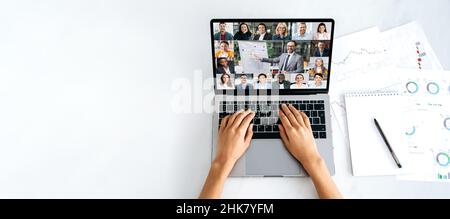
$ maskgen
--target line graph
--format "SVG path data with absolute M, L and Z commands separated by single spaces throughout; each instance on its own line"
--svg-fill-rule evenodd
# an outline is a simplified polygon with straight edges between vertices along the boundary
M 360 56 L 363 55 L 373 55 L 384 54 L 388 51 L 385 49 L 381 50 L 375 49 L 376 50 L 372 50 L 365 48 L 361 48 L 357 50 L 350 50 L 344 58 L 340 61 L 334 62 L 333 60 L 332 64 L 337 65 L 345 65 L 349 59 L 356 55 Z

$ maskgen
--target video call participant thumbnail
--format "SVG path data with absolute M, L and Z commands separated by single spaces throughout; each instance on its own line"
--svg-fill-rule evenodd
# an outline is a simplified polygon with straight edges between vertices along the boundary
M 271 83 L 269 82 L 268 81 L 267 75 L 263 73 L 259 73 L 261 74 L 258 74 L 256 83 L 255 84 L 255 89 L 271 89 Z
M 260 23 L 258 26 L 258 34 L 256 34 L 253 38 L 253 40 L 272 40 L 272 35 L 269 33 L 267 33 L 267 29 L 265 24 L 264 23 Z
M 308 88 L 308 86 L 305 82 L 305 79 L 303 74 L 297 74 L 295 77 L 295 83 L 293 83 L 290 87 L 291 89 L 295 89 Z
M 241 23 L 239 26 L 239 30 L 234 36 L 234 40 L 251 40 L 252 35 L 252 31 L 251 33 L 249 27 L 246 23 Z
M 319 73 L 316 73 L 314 76 L 314 82 L 309 84 L 309 88 L 326 88 L 326 84 L 327 85 L 325 81 L 323 81 L 323 75 Z
M 222 22 L 220 22 L 219 25 L 219 32 L 215 33 L 214 36 L 214 40 L 233 40 L 233 35 L 231 33 L 227 32 L 226 31 L 226 23 Z
M 234 74 L 235 72 L 233 64 L 232 63 L 230 64 L 232 65 L 228 64 L 233 61 L 228 61 L 227 58 L 219 58 L 217 64 L 217 73 L 220 74 L 226 73 L 227 74 Z
M 215 53 L 215 58 L 227 58 L 227 60 L 234 60 L 234 52 L 230 47 L 230 45 L 228 41 L 221 41 L 219 46 L 219 50 Z
M 324 62 L 322 58 L 316 58 L 315 60 L 314 67 L 311 69 L 310 69 L 308 73 L 309 73 L 312 78 L 316 73 L 322 74 L 325 78 L 327 78 L 328 72 L 327 68 L 324 66 Z
M 315 34 L 314 32 L 313 40 L 330 40 L 331 38 L 330 33 L 327 32 L 327 28 L 325 24 L 324 23 L 320 23 L 317 28 L 317 32 Z
M 251 90 L 253 89 L 253 85 L 248 81 L 250 75 L 243 74 L 241 75 L 237 75 L 238 78 L 239 76 L 239 83 L 236 83 L 236 89 L 239 91 L 247 90 Z M 251 77 L 252 79 L 252 76 Z
M 288 27 L 286 23 L 282 22 L 280 24 L 279 22 L 276 28 L 276 33 L 277 34 L 273 35 L 272 40 L 291 40 L 291 38 L 288 32 Z
M 231 75 L 224 73 L 225 74 L 221 74 L 219 80 L 217 84 L 217 89 L 234 89 L 234 85 L 232 81 Z
M 311 34 L 307 32 L 307 26 L 305 22 L 302 22 L 298 24 L 298 32 L 295 33 L 293 30 L 293 35 L 292 40 L 312 40 L 312 36 Z
M 287 49 L 286 53 L 282 53 L 279 57 L 273 58 L 263 58 L 255 56 L 256 59 L 262 61 L 260 62 L 277 63 L 281 73 L 285 74 L 288 73 L 302 73 L 304 70 L 304 65 L 302 56 L 296 53 L 295 52 L 297 44 L 295 41 L 289 41 L 287 44 Z
M 290 89 L 290 84 L 291 84 L 286 78 L 285 74 L 278 74 L 276 77 L 276 82 L 275 80 L 272 84 L 272 89 Z
M 313 55 L 315 57 L 326 57 L 330 56 L 330 49 L 328 48 L 326 48 L 326 44 L 323 42 L 318 42 L 317 47 Z

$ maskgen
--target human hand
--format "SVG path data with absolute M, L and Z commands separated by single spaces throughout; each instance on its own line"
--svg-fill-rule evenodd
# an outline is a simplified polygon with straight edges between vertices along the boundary
M 282 123 L 279 127 L 281 137 L 285 145 L 292 155 L 298 160 L 299 160 L 311 178 L 316 188 L 320 198 L 342 198 L 338 188 L 332 179 L 325 163 L 321 157 L 317 149 L 313 135 L 309 119 L 306 114 L 297 110 L 290 104 L 287 106 L 282 104 L 279 114 Z
M 255 113 L 249 110 L 245 111 L 241 110 L 231 115 L 227 116 L 221 121 L 219 132 L 216 157 L 211 166 L 209 173 L 199 197 L 203 199 L 208 198 L 220 198 L 225 181 L 232 169 L 236 161 L 242 156 L 249 146 L 253 134 L 251 122 L 255 115 Z
M 238 159 L 242 156 L 249 146 L 253 135 L 253 131 L 252 130 L 253 124 L 250 124 L 256 113 L 249 110 L 241 110 L 231 115 L 226 116 L 222 121 L 220 125 L 218 140 L 217 145 L 217 150 L 216 157 L 214 161 L 224 165 L 228 164 L 232 167 Z
M 256 54 L 253 54 L 253 57 L 257 60 L 259 61 L 262 60 L 262 57 Z
M 281 109 L 279 112 L 279 116 L 282 123 L 282 125 L 279 125 L 280 133 L 282 140 L 284 144 L 288 150 L 304 167 L 308 171 L 318 162 L 322 159 L 317 149 L 313 135 L 309 119 L 304 113 L 299 111 L 293 107 L 290 103 L 288 107 L 286 104 L 282 104 Z

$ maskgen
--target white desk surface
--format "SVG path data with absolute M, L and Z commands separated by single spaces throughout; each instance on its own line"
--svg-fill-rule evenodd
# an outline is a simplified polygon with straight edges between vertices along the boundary
M 102 1 L 97 0 L 36 2 L 37 1 L 1 1 L 0 6 L 0 121 L 0 197 L 117 198 L 194 198 L 198 195 L 209 167 L 211 146 L 211 114 L 205 113 L 178 114 L 174 112 L 171 104 L 177 94 L 172 86 L 173 81 L 183 78 L 193 81 L 195 71 L 202 71 L 204 80 L 211 75 L 209 20 L 215 17 L 331 17 L 336 19 L 336 37 L 377 25 L 383 30 L 415 20 L 422 25 L 445 69 L 450 69 L 450 32 L 448 26 L 450 1 L 373 0 L 369 1 L 298 1 L 250 1 L 230 0 L 225 3 L 198 0 L 188 1 Z M 336 163 L 336 183 L 347 198 L 450 198 L 450 185 L 444 184 L 396 181 L 394 177 L 352 177 L 349 151 L 338 131 L 333 133 Z M 223 198 L 315 198 L 316 194 L 309 178 L 232 178 L 226 182 Z M 192 84 L 192 99 L 197 96 L 199 84 Z M 195 101 L 192 106 L 201 107 L 201 102 Z M 333 124 L 333 129 L 337 131 L 337 124 Z

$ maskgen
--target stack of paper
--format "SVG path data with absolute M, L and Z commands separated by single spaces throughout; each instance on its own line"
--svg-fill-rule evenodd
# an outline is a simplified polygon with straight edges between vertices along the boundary
M 404 147 L 408 148 L 409 160 L 416 165 L 411 166 L 411 174 L 397 176 L 398 179 L 428 181 L 450 182 L 450 163 L 449 159 L 450 149 L 450 129 L 446 127 L 450 120 L 450 105 L 450 72 L 443 71 L 441 65 L 420 26 L 413 22 L 381 33 L 376 27 L 336 39 L 334 43 L 333 54 L 333 60 L 331 68 L 333 75 L 330 83 L 330 95 L 334 122 L 338 123 L 341 132 L 348 140 L 347 117 L 346 105 L 344 101 L 344 94 L 356 91 L 395 91 L 405 94 L 408 98 L 408 104 L 402 110 L 402 115 L 414 124 L 407 124 L 401 131 L 400 137 L 406 142 Z M 426 141 L 430 136 L 434 136 L 431 141 Z

